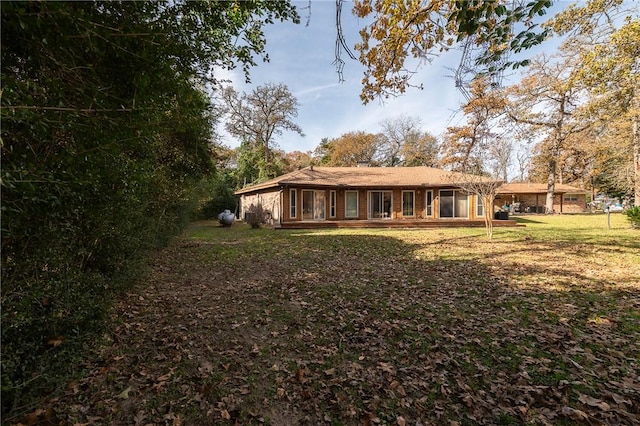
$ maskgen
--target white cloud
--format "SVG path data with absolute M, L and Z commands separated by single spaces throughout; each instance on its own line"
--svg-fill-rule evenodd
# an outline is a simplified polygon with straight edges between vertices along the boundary
M 320 92 L 340 85 L 340 83 L 336 83 L 328 84 L 317 86 L 305 88 L 301 90 L 296 91 L 293 95 L 298 99 L 306 95 L 310 94 L 314 94 L 314 99 L 318 98 Z

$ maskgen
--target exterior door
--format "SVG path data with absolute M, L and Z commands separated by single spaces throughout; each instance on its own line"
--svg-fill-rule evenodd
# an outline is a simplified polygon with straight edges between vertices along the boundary
M 468 195 L 466 192 L 455 190 L 440 190 L 440 203 L 439 214 L 441 218 L 468 218 Z
M 303 220 L 325 220 L 325 191 L 302 190 L 302 198 Z
M 382 218 L 391 218 L 392 208 L 392 191 L 369 191 L 369 218 L 373 219 Z

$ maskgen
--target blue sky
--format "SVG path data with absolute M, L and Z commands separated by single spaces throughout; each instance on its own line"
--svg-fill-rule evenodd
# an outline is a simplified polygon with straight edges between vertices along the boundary
M 455 114 L 464 99 L 451 76 L 459 61 L 461 53 L 456 49 L 448 52 L 423 65 L 411 81 L 417 85 L 422 84 L 425 89 L 409 89 L 404 95 L 363 105 L 360 99 L 361 81 L 364 67 L 357 61 L 349 59 L 344 53 L 345 66 L 343 73 L 344 82 L 340 82 L 334 65 L 336 32 L 335 27 L 335 0 L 312 0 L 309 22 L 306 26 L 309 1 L 295 1 L 303 22 L 297 25 L 289 22 L 275 24 L 266 28 L 267 50 L 271 62 L 259 64 L 251 70 L 251 84 L 246 84 L 240 71 L 225 72 L 221 77 L 229 78 L 238 92 L 250 93 L 255 87 L 270 83 L 284 83 L 299 102 L 297 122 L 305 134 L 304 138 L 293 132 L 286 132 L 276 140 L 277 146 L 287 152 L 296 151 L 312 151 L 324 137 L 336 138 L 348 132 L 361 130 L 372 133 L 380 131 L 379 123 L 383 120 L 404 115 L 419 117 L 422 123 L 422 130 L 437 136 L 442 135 L 448 126 L 459 124 L 462 118 L 460 114 Z M 352 46 L 360 40 L 358 30 L 364 26 L 363 22 L 351 14 L 351 3 L 345 2 L 342 12 L 343 32 L 348 45 Z M 222 144 L 236 148 L 240 142 L 225 134 Z M 563 8 L 572 3 L 568 1 L 558 1 L 553 8 Z

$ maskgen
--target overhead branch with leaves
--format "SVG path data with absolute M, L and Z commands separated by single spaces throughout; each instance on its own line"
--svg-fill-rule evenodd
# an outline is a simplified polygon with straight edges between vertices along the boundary
M 551 5 L 551 0 L 536 0 L 524 2 L 490 1 L 473 2 L 450 0 L 383 0 L 379 1 L 365 0 L 355 0 L 353 13 L 360 18 L 368 18 L 374 21 L 360 31 L 362 41 L 354 47 L 359 53 L 359 60 L 366 68 L 362 83 L 361 100 L 367 103 L 379 97 L 388 97 L 403 93 L 411 86 L 411 78 L 416 69 L 409 69 L 411 58 L 427 61 L 472 36 L 478 46 L 484 46 L 484 51 L 477 59 L 477 65 L 489 73 L 500 72 L 502 68 L 511 66 L 515 67 L 525 64 L 527 60 L 514 62 L 503 61 L 504 56 L 511 52 L 520 52 L 541 43 L 550 31 L 539 27 L 536 18 L 543 15 Z

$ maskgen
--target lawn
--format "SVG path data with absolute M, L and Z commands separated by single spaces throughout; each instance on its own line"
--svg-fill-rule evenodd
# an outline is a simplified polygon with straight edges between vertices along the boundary
M 606 215 L 530 216 L 518 219 L 525 227 L 496 228 L 492 241 L 479 229 L 280 231 L 250 228 L 239 223 L 226 229 L 213 222 L 198 222 L 155 258 L 148 276 L 115 307 L 110 332 L 88 352 L 82 375 L 50 403 L 50 410 L 63 424 L 161 424 L 184 425 L 231 424 L 303 425 L 632 424 L 640 422 L 640 231 L 632 230 L 622 214 L 611 214 L 611 230 Z

